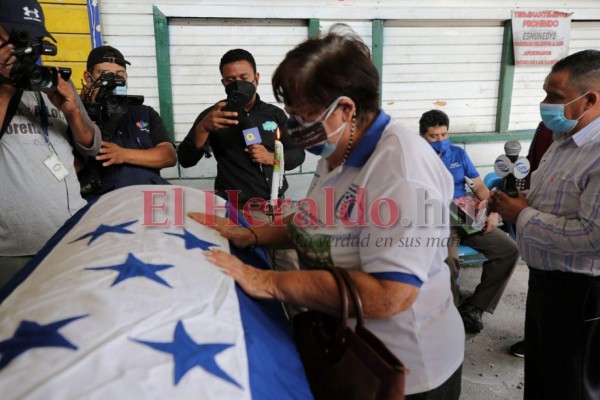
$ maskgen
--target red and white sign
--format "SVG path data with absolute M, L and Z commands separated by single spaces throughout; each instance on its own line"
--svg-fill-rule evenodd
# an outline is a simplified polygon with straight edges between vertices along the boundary
M 512 26 L 515 61 L 516 65 L 540 65 L 547 64 L 551 65 L 568 55 L 569 47 L 571 19 L 571 12 L 552 10 L 531 10 L 517 9 L 512 11 Z

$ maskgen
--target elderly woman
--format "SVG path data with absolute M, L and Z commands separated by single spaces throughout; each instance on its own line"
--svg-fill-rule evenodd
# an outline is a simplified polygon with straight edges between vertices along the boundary
M 276 300 L 338 315 L 339 301 L 335 281 L 330 273 L 318 268 L 334 265 L 348 270 L 361 296 L 367 325 L 410 370 L 406 378 L 406 399 L 458 399 L 460 393 L 461 369 L 464 352 L 464 331 L 460 317 L 452 301 L 448 269 L 444 263 L 447 253 L 445 245 L 449 232 L 447 224 L 447 205 L 453 194 L 452 178 L 427 143 L 391 119 L 378 105 L 379 76 L 366 45 L 351 32 L 336 33 L 337 26 L 324 38 L 307 40 L 290 51 L 274 73 L 272 86 L 278 101 L 283 101 L 289 116 L 288 131 L 298 144 L 321 157 L 306 198 L 298 202 L 299 211 L 287 221 L 286 226 L 265 226 L 253 228 L 218 227 L 222 234 L 238 246 L 257 244 L 275 247 L 297 247 L 302 270 L 283 272 L 257 269 L 224 252 L 216 250 L 206 252 L 206 257 L 229 275 L 251 296 Z

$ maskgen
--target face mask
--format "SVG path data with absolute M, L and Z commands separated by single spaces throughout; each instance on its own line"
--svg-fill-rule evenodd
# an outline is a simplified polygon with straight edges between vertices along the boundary
M 320 156 L 323 151 L 324 145 L 325 144 L 320 144 L 304 149 L 307 151 L 312 154 L 317 155 L 315 156 Z
M 561 134 L 565 134 L 568 133 L 574 129 L 578 122 L 587 112 L 586 110 L 578 119 L 570 120 L 565 117 L 564 110 L 566 106 L 587 95 L 590 92 L 588 92 L 565 104 L 554 104 L 540 103 L 540 113 L 542 120 L 547 127 L 554 132 Z
M 337 139 L 334 143 L 330 143 L 326 141 L 323 145 L 321 152 L 319 155 L 323 158 L 327 158 L 334 153 L 337 148 L 342 135 L 341 134 L 349 122 L 346 121 L 339 127 L 333 132 L 327 135 L 327 137 L 331 137 L 337 134 L 338 135 Z
M 450 139 L 445 139 L 440 141 L 430 142 L 429 143 L 433 149 L 434 149 L 437 154 L 442 154 L 447 150 L 448 150 L 451 145 L 451 143 Z
M 116 86 L 112 93 L 115 95 L 126 95 L 127 93 L 127 84 L 123 85 L 125 86 Z
M 346 98 L 345 96 L 341 96 L 334 101 L 315 121 L 302 121 L 297 117 L 289 117 L 287 125 L 288 133 L 296 145 L 312 153 L 325 158 L 330 156 L 336 149 L 341 137 L 341 133 L 345 129 L 347 122 L 344 123 L 333 132 L 327 134 L 323 122 L 327 120 L 331 114 L 335 111 L 339 102 L 342 98 Z M 339 135 L 335 143 L 328 143 L 326 139 L 337 134 Z
M 241 105 L 246 105 L 252 98 L 256 92 L 256 87 L 253 82 L 249 82 L 244 80 L 237 80 L 225 86 L 225 92 L 229 100 L 232 100 Z

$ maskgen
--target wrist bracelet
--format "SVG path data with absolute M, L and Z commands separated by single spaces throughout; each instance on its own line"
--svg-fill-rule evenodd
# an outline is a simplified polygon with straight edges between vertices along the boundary
M 254 236 L 255 240 L 254 245 L 258 245 L 258 238 L 256 233 L 251 227 L 247 227 L 247 228 Z

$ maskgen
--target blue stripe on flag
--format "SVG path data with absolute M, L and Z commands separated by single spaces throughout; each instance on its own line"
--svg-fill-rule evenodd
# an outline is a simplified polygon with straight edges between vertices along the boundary
M 281 303 L 273 301 L 260 301 L 250 298 L 236 283 L 236 289 L 244 333 L 248 360 L 249 382 L 253 399 L 296 399 L 301 400 L 313 398 L 306 379 L 303 367 L 293 341 L 291 333 L 291 325 L 286 323 Z M 232 253 L 245 263 L 265 269 L 269 268 L 259 254 L 241 250 L 231 246 Z M 264 378 L 271 375 L 271 379 Z

